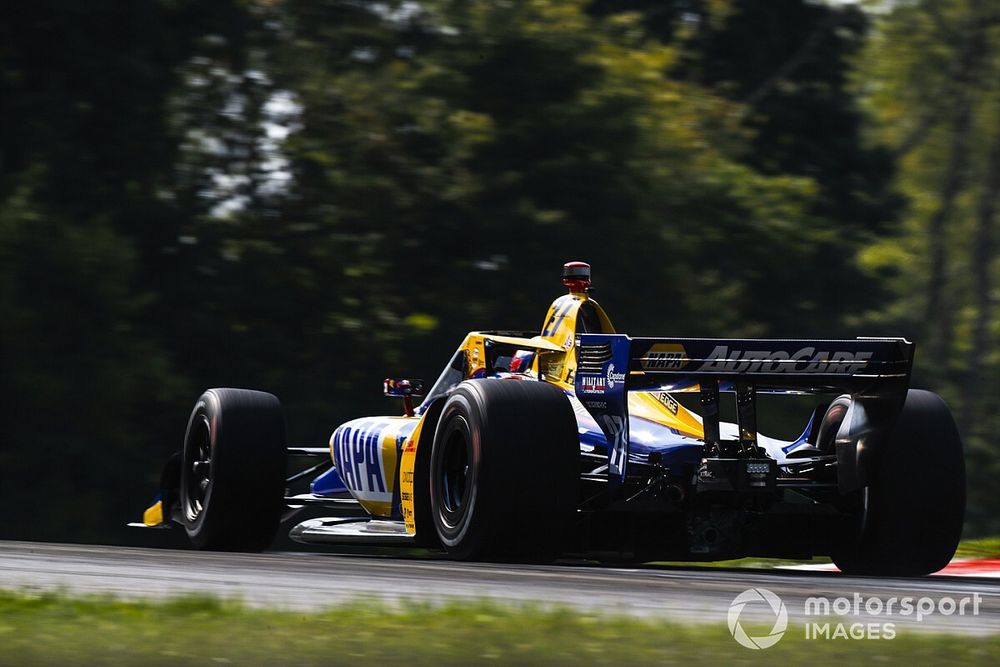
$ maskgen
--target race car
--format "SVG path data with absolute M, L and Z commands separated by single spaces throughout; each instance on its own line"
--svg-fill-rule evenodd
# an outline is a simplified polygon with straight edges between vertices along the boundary
M 283 411 L 275 395 L 243 389 L 208 389 L 198 400 L 188 422 L 183 447 L 164 467 L 159 495 L 136 526 L 182 526 L 195 548 L 256 551 L 270 547 L 281 523 L 292 523 L 289 536 L 297 542 L 416 546 L 442 550 L 455 559 L 548 561 L 564 555 L 615 562 L 720 560 L 746 556 L 802 558 L 828 554 L 844 573 L 913 576 L 937 572 L 953 557 L 962 529 L 965 506 L 965 473 L 962 440 L 947 405 L 934 393 L 909 388 L 915 346 L 902 338 L 858 338 L 854 340 L 769 340 L 630 337 L 616 332 L 604 309 L 590 296 L 591 267 L 572 261 L 562 267 L 566 292 L 551 304 L 540 331 L 477 331 L 468 333 L 431 387 L 415 379 L 386 379 L 383 392 L 402 401 L 402 414 L 357 418 L 335 428 L 326 447 L 286 447 Z M 806 397 L 811 407 L 800 436 L 790 441 L 758 433 L 758 396 Z M 735 415 L 735 421 L 722 421 L 723 408 Z

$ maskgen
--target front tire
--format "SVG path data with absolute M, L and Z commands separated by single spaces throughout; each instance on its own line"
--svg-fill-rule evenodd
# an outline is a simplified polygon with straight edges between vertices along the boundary
M 559 554 L 572 523 L 578 500 L 578 468 L 579 444 L 576 421 L 571 405 L 562 391 L 543 381 L 493 380 L 464 381 L 446 401 L 436 429 L 430 463 L 430 502 L 435 531 L 443 548 L 452 556 L 461 560 L 482 559 L 550 560 Z
M 958 429 L 945 402 L 933 392 L 910 389 L 893 432 L 882 453 L 875 476 L 863 492 L 861 506 L 841 547 L 833 556 L 834 563 L 846 574 L 894 576 L 920 576 L 930 574 L 944 568 L 954 555 L 961 535 L 965 512 L 966 484 L 963 448 Z
M 285 426 L 281 405 L 276 397 L 268 393 L 241 389 L 218 388 L 208 390 L 199 398 L 189 420 L 182 455 L 179 496 L 181 517 L 189 539 L 198 549 L 228 551 L 260 551 L 270 546 L 278 527 L 283 509 L 286 466 Z

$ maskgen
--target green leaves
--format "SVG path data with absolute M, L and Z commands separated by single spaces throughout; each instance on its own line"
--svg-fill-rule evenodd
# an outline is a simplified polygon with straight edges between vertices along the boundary
M 998 473 L 995 434 L 998 427 L 1000 368 L 996 353 L 996 333 L 1000 326 L 995 297 L 1000 268 L 996 261 L 996 203 L 1000 197 L 1000 103 L 1000 3 L 956 1 L 903 3 L 878 17 L 877 30 L 859 59 L 854 78 L 862 102 L 873 118 L 871 134 L 892 147 L 899 169 L 895 182 L 910 202 L 898 237 L 877 239 L 862 255 L 862 266 L 890 280 L 897 297 L 892 305 L 871 316 L 879 325 L 901 328 L 922 345 L 916 359 L 919 377 L 944 393 L 957 413 L 970 455 L 970 524 L 973 530 L 997 531 L 998 502 L 985 490 Z

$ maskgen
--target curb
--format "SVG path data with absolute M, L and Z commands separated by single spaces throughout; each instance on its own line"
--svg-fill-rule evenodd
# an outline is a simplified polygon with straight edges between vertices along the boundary
M 962 576 L 996 578 L 1000 578 L 1000 559 L 955 559 L 943 569 L 933 574 L 932 576 Z M 801 565 L 779 566 L 779 569 L 806 571 L 833 572 L 840 572 L 834 564 L 823 564 L 817 565 L 807 564 Z

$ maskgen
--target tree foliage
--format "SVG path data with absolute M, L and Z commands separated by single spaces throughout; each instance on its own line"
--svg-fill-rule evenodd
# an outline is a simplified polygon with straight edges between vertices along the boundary
M 969 517 L 974 526 L 999 531 L 997 505 L 988 488 L 1000 469 L 994 435 L 1000 426 L 1000 351 L 994 346 L 1000 323 L 996 307 L 998 272 L 996 245 L 996 210 L 1000 189 L 1000 29 L 1000 2 L 981 0 L 943 2 L 907 2 L 880 17 L 876 31 L 855 71 L 856 87 L 873 120 L 872 137 L 892 147 L 900 168 L 897 183 L 909 202 L 901 232 L 879 240 L 863 252 L 864 266 L 885 276 L 897 297 L 889 307 L 871 315 L 874 320 L 901 330 L 922 343 L 918 361 L 919 378 L 944 392 L 956 411 L 967 442 L 973 491 Z

